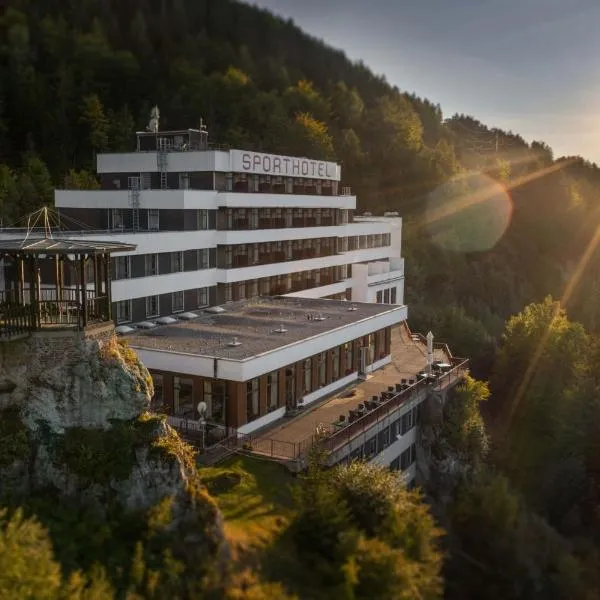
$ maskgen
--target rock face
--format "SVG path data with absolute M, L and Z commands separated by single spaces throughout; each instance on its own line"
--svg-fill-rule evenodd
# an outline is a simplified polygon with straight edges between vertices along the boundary
M 168 528 L 177 532 L 177 541 L 186 555 L 216 555 L 224 546 L 219 513 L 214 503 L 199 485 L 193 452 L 165 422 L 164 418 L 147 413 L 152 393 L 152 379 L 135 352 L 112 336 L 92 340 L 71 332 L 53 335 L 49 333 L 0 344 L 0 495 L 23 495 L 51 487 L 62 496 L 91 504 L 102 510 L 109 505 L 127 511 L 144 511 L 166 501 L 170 503 L 171 518 Z
M 147 409 L 153 392 L 151 377 L 134 352 L 119 343 L 112 337 L 105 340 L 87 339 L 68 332 L 52 336 L 45 333 L 0 345 L 0 408 L 15 405 L 19 407 L 29 428 L 35 431 L 41 423 L 55 433 L 62 433 L 70 427 L 108 428 L 112 420 L 123 420 L 134 419 Z

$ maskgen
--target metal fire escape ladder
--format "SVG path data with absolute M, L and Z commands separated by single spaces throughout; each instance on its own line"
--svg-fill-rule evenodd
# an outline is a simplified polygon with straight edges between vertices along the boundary
M 157 159 L 157 164 L 158 170 L 160 174 L 160 186 L 162 190 L 167 189 L 167 141 L 163 138 L 158 138 Z
M 132 226 L 133 230 L 138 231 L 139 229 L 139 218 L 140 196 L 140 177 L 129 177 L 129 203 L 132 210 Z

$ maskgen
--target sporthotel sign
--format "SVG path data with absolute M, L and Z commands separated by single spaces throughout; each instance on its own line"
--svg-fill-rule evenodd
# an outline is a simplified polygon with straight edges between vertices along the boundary
M 260 153 L 231 150 L 231 168 L 233 172 L 253 174 L 320 179 L 339 181 L 341 173 L 338 165 L 332 162 L 314 160 L 306 158 L 290 157 Z

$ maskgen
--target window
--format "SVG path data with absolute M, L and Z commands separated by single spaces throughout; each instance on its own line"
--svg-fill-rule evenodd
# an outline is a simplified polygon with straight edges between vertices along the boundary
M 171 252 L 171 272 L 179 272 L 183 271 L 184 265 L 183 252 Z
M 376 303 L 383 303 L 383 291 L 378 291 L 376 295 Z
M 318 355 L 318 367 L 319 385 L 322 386 L 326 385 L 326 351 Z
M 389 304 L 390 298 L 390 290 L 388 289 L 387 288 L 384 292 L 384 303 Z
M 124 220 L 123 209 L 112 209 L 111 219 L 112 225 L 112 229 L 120 230 L 124 229 Z
M 392 287 L 391 290 L 390 303 L 392 304 L 396 304 L 397 300 L 397 289 L 396 287 Z
M 197 291 L 197 299 L 198 307 L 200 308 L 208 305 L 209 303 L 209 297 L 208 288 L 204 287 L 206 288 L 199 288 Z
M 152 373 L 151 375 L 153 380 L 154 394 L 152 398 L 150 407 L 153 412 L 163 413 L 166 408 L 163 404 L 163 374 Z
M 247 394 L 246 392 L 247 398 L 246 399 L 247 405 L 247 423 L 253 420 L 259 416 L 259 382 L 258 378 L 255 378 L 247 382 Z
M 339 371 L 340 361 L 340 350 L 339 346 L 334 348 L 332 352 L 332 377 L 333 381 L 339 380 L 340 375 Z
M 274 371 L 267 375 L 267 412 L 271 412 L 276 409 L 278 405 L 279 387 L 279 371 Z
M 213 381 L 205 380 L 203 383 L 203 398 L 207 405 L 207 419 L 214 422 L 223 423 L 225 422 L 226 399 L 225 384 L 219 381 Z
M 116 302 L 116 317 L 117 323 L 123 323 L 128 322 L 132 320 L 131 313 L 131 300 L 127 300 L 123 301 Z
M 115 257 L 115 279 L 125 279 L 131 277 L 131 257 L 127 256 Z
M 158 254 L 150 254 L 145 256 L 145 276 L 151 276 L 158 275 L 159 271 L 158 266 L 159 262 L 158 258 Z
M 210 265 L 209 266 L 210 257 L 209 253 L 209 249 L 197 249 L 197 261 L 198 269 L 208 269 Z
M 309 358 L 304 361 L 304 393 L 307 394 L 312 391 L 312 360 L 313 359 Z
M 232 300 L 232 285 L 233 284 L 229 283 L 224 285 L 224 302 L 231 302 Z
M 146 298 L 146 316 L 147 318 L 151 317 L 155 317 L 159 315 L 159 298 L 156 294 L 155 296 L 150 296 Z
M 148 231 L 159 231 L 159 209 L 148 209 Z
M 346 359 L 345 366 L 345 371 L 347 375 L 353 371 L 353 343 L 349 342 L 344 345 L 344 350 Z
M 377 453 L 377 436 L 373 436 L 373 437 L 366 441 L 364 447 L 364 454 L 365 458 L 369 458 L 373 456 Z
M 182 312 L 184 309 L 184 291 L 172 292 L 172 313 L 178 312 Z
M 201 209 L 197 211 L 197 230 L 208 230 L 208 210 Z

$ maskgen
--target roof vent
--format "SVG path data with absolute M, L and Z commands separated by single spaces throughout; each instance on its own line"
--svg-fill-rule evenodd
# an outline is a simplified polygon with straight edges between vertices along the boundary
M 357 311 L 357 307 L 354 305 L 352 305 L 346 310 L 351 311 Z
M 170 324 L 177 323 L 177 319 L 169 316 L 165 316 L 157 319 L 156 318 L 156 323 L 164 325 L 166 324 Z
M 131 333 L 135 331 L 135 328 L 125 325 L 120 325 L 122 326 L 118 326 L 115 328 L 115 332 L 120 335 Z
M 327 318 L 323 316 L 322 313 L 318 313 L 315 317 L 314 315 L 314 320 L 319 321 L 323 321 Z
M 241 343 L 236 336 L 230 342 L 228 342 L 228 346 L 232 347 L 236 347 L 241 345 Z
M 192 320 L 198 318 L 198 315 L 192 312 L 183 312 L 185 313 L 180 313 L 177 315 L 179 320 Z
M 225 309 L 220 306 L 214 306 L 205 309 L 205 312 L 214 313 L 221 313 L 226 312 Z
M 284 326 L 283 324 L 280 324 L 278 328 L 274 330 L 274 332 L 279 333 L 284 333 L 288 331 Z

